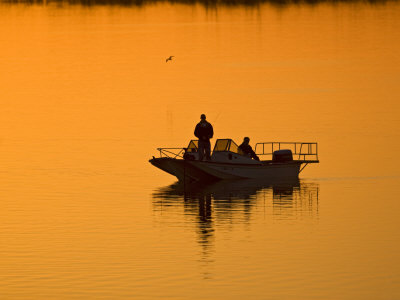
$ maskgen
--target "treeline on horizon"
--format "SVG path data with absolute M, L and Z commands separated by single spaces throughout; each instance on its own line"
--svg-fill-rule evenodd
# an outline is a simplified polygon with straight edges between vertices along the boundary
M 222 5 L 227 6 L 252 6 L 264 4 L 279 5 L 283 6 L 293 4 L 308 4 L 310 5 L 324 3 L 353 3 L 357 2 L 362 3 L 379 4 L 383 4 L 387 2 L 395 2 L 399 0 L 0 0 L 0 2 L 5 3 L 38 4 L 46 5 L 49 4 L 69 4 L 73 5 L 75 4 L 88 6 L 97 5 L 112 5 L 135 6 L 141 6 L 149 4 L 165 3 L 178 4 L 201 4 L 209 7 Z

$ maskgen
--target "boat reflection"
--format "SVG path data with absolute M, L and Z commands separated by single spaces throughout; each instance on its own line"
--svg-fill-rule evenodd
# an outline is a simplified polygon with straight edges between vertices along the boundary
M 272 198 L 272 207 L 280 211 L 287 210 L 287 212 L 300 209 L 299 205 L 306 210 L 312 210 L 316 215 L 318 211 L 318 197 L 319 187 L 318 183 L 306 181 L 300 181 L 299 179 L 281 180 L 256 180 L 250 179 L 242 180 L 225 180 L 207 184 L 201 183 L 184 184 L 180 181 L 168 186 L 159 188 L 153 193 L 153 204 L 155 210 L 167 210 L 178 205 L 182 205 L 187 209 L 193 212 L 193 206 L 199 208 L 199 216 L 201 220 L 205 220 L 210 217 L 213 212 L 216 218 L 223 218 L 227 214 L 232 215 L 229 209 L 233 209 L 237 212 L 249 213 L 252 207 L 259 204 L 261 198 L 268 207 L 266 196 Z M 242 206 L 242 210 L 237 209 Z
M 227 228 L 231 231 L 234 226 L 242 224 L 247 224 L 261 216 L 268 221 L 280 222 L 307 219 L 318 219 L 319 183 L 295 179 L 290 180 L 268 181 L 252 180 L 240 180 L 220 181 L 210 184 L 185 184 L 178 182 L 168 186 L 157 189 L 153 194 L 153 211 L 162 218 L 178 218 L 183 215 L 186 221 L 189 217 L 195 223 L 198 234 L 198 242 L 202 245 L 205 252 L 210 250 L 216 228 L 223 230 Z

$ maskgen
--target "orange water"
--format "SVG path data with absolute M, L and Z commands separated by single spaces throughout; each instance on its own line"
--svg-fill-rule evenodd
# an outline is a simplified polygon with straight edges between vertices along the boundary
M 373 5 L 356 2 L 348 4 L 305 6 L 219 7 L 215 10 L 197 6 L 163 4 L 138 7 L 1 5 L 0 14 L 0 221 L 0 294 L 3 299 L 102 298 L 177 299 L 396 299 L 400 297 L 399 212 L 398 191 L 400 108 L 398 101 L 400 94 L 400 5 L 395 2 Z M 301 181 L 282 185 L 271 183 L 247 183 L 189 188 L 172 185 L 176 179 L 149 165 L 148 159 L 157 153 L 155 147 L 183 147 L 188 143 L 201 113 L 213 124 L 216 138 L 232 138 L 238 142 L 250 135 L 251 143 L 269 141 L 318 141 L 320 165 L 308 166 L 301 175 Z M 176 56 L 169 63 L 164 60 L 171 55 Z

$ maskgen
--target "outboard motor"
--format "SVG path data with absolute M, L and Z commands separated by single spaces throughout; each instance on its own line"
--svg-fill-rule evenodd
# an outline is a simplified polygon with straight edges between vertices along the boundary
M 283 163 L 284 162 L 288 162 L 293 161 L 293 157 L 292 152 L 293 151 L 286 149 L 282 150 L 278 150 L 273 152 L 272 162 L 279 162 Z

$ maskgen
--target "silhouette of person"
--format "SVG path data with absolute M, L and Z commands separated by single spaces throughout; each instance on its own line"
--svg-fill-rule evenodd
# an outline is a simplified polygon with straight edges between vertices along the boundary
M 207 123 L 205 114 L 201 114 L 201 121 L 197 124 L 195 129 L 194 134 L 199 140 L 198 144 L 199 154 L 199 160 L 202 161 L 205 154 L 207 160 L 211 159 L 210 155 L 211 151 L 211 147 L 210 140 L 213 136 L 213 129 L 212 125 L 208 122 Z
M 254 159 L 258 161 L 260 161 L 259 157 L 256 154 L 253 150 L 251 146 L 249 144 L 250 140 L 249 137 L 245 137 L 242 144 L 239 147 L 239 149 L 245 154 L 243 155 L 249 156 Z

